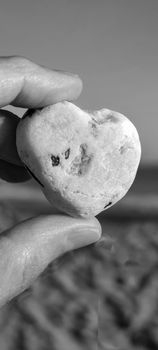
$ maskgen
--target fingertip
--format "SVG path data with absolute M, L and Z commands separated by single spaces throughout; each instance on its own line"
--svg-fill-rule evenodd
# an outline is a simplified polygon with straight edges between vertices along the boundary
M 83 87 L 83 83 L 81 77 L 80 79 L 79 75 L 74 75 L 74 83 L 75 87 L 74 91 L 71 92 L 74 92 L 74 96 L 73 94 L 71 100 L 77 99 L 80 95 L 82 91 Z
M 96 217 L 92 216 L 89 218 L 79 218 L 74 220 L 79 220 L 80 227 L 85 227 L 85 226 L 91 230 L 95 231 L 96 233 L 96 241 L 98 236 L 98 240 L 100 238 L 102 233 L 102 229 L 101 225 L 99 221 Z
M 44 74 L 48 73 L 49 74 L 49 78 L 47 75 L 49 82 L 51 88 L 51 85 L 54 80 L 55 81 L 57 85 L 57 87 L 56 85 L 57 90 L 61 88 L 65 89 L 65 91 L 67 95 L 69 94 L 68 91 L 69 90 L 71 97 L 67 97 L 67 99 L 76 99 L 81 94 L 83 87 L 83 82 L 79 74 L 62 70 L 54 69 L 52 69 L 52 70 L 43 66 L 39 66 L 39 69 L 43 68 L 43 70 Z
M 45 94 L 43 94 L 44 98 L 39 102 L 38 106 L 41 107 L 49 105 L 60 102 L 65 100 L 70 101 L 76 100 L 80 95 L 82 91 L 83 86 L 82 79 L 77 74 L 66 72 L 59 70 L 47 70 L 48 76 L 46 73 L 46 68 L 44 72 L 45 77 L 45 79 L 47 75 L 47 81 L 45 81 Z M 37 107 L 37 103 L 36 102 L 35 107 Z M 42 88 L 42 84 L 41 82 L 41 86 Z
M 76 218 L 74 217 L 70 219 L 73 224 L 74 221 L 74 227 L 72 227 L 72 229 L 67 232 L 66 239 L 67 237 L 66 244 L 66 249 L 67 251 L 77 249 L 83 247 L 84 247 L 90 244 L 95 243 L 100 239 L 102 231 L 101 226 L 99 222 L 95 217 L 87 218 L 82 218 L 80 217 Z
M 82 90 L 82 82 L 79 76 L 75 74 L 62 71 L 48 68 L 42 65 L 37 64 L 26 58 L 22 57 L 14 56 L 9 57 L 0 57 L 0 71 L 2 79 L 3 84 L 0 84 L 0 106 L 11 104 L 14 106 L 26 108 L 38 108 L 50 105 L 64 100 L 68 100 L 70 101 L 76 99 L 80 94 Z
M 97 241 L 101 238 L 102 232 L 102 227 L 99 221 L 96 217 L 93 218 L 94 226 L 98 235 L 96 238 L 96 242 Z

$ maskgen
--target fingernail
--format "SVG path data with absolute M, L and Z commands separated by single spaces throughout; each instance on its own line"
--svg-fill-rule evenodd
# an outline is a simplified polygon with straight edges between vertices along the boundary
M 54 69 L 52 70 L 58 73 L 61 73 L 63 75 L 69 76 L 77 78 L 80 78 L 78 74 L 68 71 L 56 69 Z
M 80 228 L 76 228 L 71 234 L 68 239 L 68 245 L 70 245 L 70 249 L 75 249 L 83 247 L 93 243 L 97 241 L 100 237 L 100 231 L 95 228 L 89 227 L 82 228 L 84 227 Z

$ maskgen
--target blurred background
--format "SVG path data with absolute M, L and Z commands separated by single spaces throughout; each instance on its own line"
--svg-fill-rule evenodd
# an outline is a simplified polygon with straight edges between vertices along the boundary
M 1 56 L 21 55 L 47 67 L 78 73 L 83 81 L 83 91 L 76 104 L 85 109 L 98 109 L 104 107 L 118 111 L 130 118 L 138 130 L 142 146 L 142 159 L 135 182 L 126 197 L 109 210 L 97 216 L 103 227 L 103 238 L 99 243 L 67 255 L 51 265 L 29 290 L 0 310 L 0 350 L 18 349 L 39 350 L 76 350 L 103 349 L 107 350 L 158 349 L 158 187 L 158 143 L 157 132 L 158 128 L 157 105 L 158 81 L 158 0 L 152 0 L 83 0 L 47 0 L 43 1 L 37 0 L 0 0 L 0 32 Z M 42 213 L 52 212 L 50 207 L 34 180 L 31 180 L 24 184 L 11 184 L 0 181 L 0 227 L 1 231 L 22 219 Z M 21 116 L 25 110 L 7 106 L 5 107 Z

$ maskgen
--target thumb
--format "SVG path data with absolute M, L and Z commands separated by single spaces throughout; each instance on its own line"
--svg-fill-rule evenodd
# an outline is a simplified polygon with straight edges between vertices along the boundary
M 0 306 L 23 291 L 30 286 L 33 281 L 42 273 L 49 263 L 66 252 L 75 249 L 88 245 L 98 240 L 101 234 L 101 226 L 96 218 L 88 219 L 74 218 L 64 215 L 41 215 L 41 216 L 27 220 L 2 233 L 0 237 Z

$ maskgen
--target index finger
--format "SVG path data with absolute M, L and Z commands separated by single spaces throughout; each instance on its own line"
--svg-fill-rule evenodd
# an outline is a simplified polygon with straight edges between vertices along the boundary
M 76 75 L 46 68 L 35 63 L 23 57 L 13 56 L 7 57 L 0 57 L 0 108 L 10 104 L 14 106 L 26 108 L 37 108 L 49 105 L 58 102 L 62 100 L 73 100 L 77 98 L 80 94 L 82 89 L 82 82 L 80 78 Z

